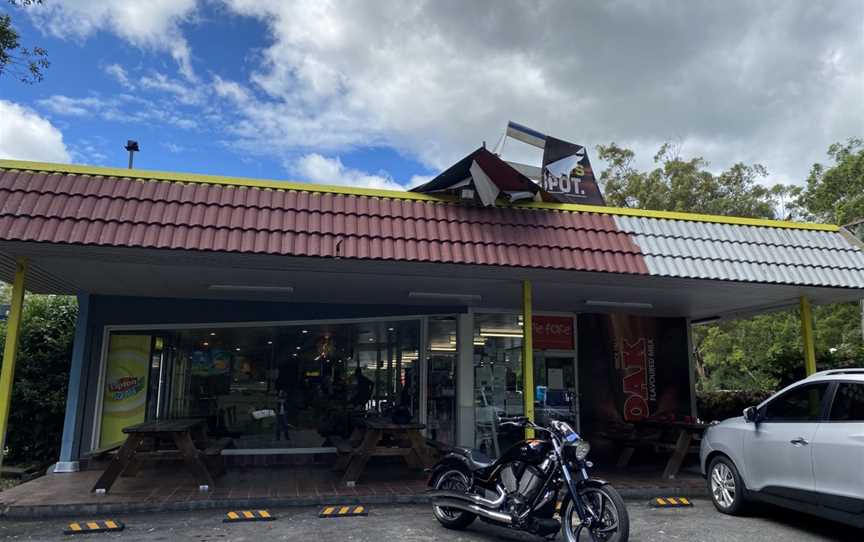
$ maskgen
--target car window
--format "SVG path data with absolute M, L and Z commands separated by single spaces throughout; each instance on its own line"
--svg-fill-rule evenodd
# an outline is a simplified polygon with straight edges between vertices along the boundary
M 821 413 L 822 403 L 829 384 L 824 382 L 801 385 L 788 391 L 776 398 L 769 401 L 765 408 L 763 420 L 768 421 L 818 421 Z
M 839 383 L 832 406 L 829 418 L 832 421 L 864 421 L 864 384 L 860 383 Z

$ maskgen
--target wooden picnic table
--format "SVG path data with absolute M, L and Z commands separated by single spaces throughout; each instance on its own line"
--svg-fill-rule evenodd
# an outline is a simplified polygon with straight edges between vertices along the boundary
M 426 425 L 418 423 L 397 424 L 386 420 L 366 419 L 359 422 L 350 440 L 339 447 L 343 453 L 336 465 L 336 469 L 345 471 L 341 481 L 348 486 L 354 485 L 362 474 L 370 458 L 380 456 L 401 456 L 411 468 L 422 469 L 429 465 L 430 461 L 422 431 Z M 353 447 L 350 443 L 359 441 L 359 445 Z
M 709 424 L 673 421 L 669 422 L 649 420 L 632 423 L 629 433 L 619 431 L 617 435 L 606 437 L 624 444 L 617 463 L 618 468 L 626 468 L 636 448 L 640 446 L 649 447 L 659 450 L 670 452 L 669 456 L 662 475 L 663 479 L 673 479 L 677 476 L 684 461 L 689 453 L 699 453 L 699 442 Z
M 195 478 L 200 487 L 214 488 L 213 474 L 222 474 L 221 463 L 211 462 L 211 467 L 206 460 L 208 456 L 218 455 L 227 444 L 221 440 L 213 443 L 209 442 L 206 433 L 206 419 L 176 419 L 144 422 L 124 428 L 123 433 L 128 435 L 127 439 L 119 448 L 108 466 L 92 488 L 93 493 L 100 490 L 107 492 L 119 476 L 135 476 L 144 460 L 169 460 L 182 459 Z M 146 442 L 150 445 L 145 448 L 141 445 Z

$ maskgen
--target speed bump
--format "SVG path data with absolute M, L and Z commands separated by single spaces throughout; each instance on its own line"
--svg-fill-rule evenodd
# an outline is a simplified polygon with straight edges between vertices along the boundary
M 359 505 L 344 505 L 342 506 L 327 506 L 320 511 L 319 518 L 353 517 L 360 516 L 368 516 L 365 506 Z
M 691 501 L 683 497 L 658 497 L 651 500 L 651 506 L 657 508 L 669 508 L 692 507 L 693 505 Z
M 246 510 L 244 511 L 229 511 L 223 520 L 224 523 L 244 522 L 263 521 L 272 521 L 276 519 L 268 510 Z
M 126 526 L 121 522 L 116 520 L 91 520 L 89 521 L 77 521 L 69 523 L 67 527 L 64 531 L 64 534 L 85 534 L 105 532 L 111 532 L 122 531 Z

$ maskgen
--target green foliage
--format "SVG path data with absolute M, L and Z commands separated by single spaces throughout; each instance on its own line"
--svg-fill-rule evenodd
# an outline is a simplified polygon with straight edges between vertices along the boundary
M 771 392 L 766 390 L 750 391 L 712 391 L 698 390 L 697 395 L 697 410 L 701 419 L 708 422 L 722 420 L 733 417 L 741 416 L 745 408 L 757 405 L 770 396 Z
M 801 204 L 812 218 L 824 222 L 839 224 L 845 224 L 864 219 L 864 139 L 851 138 L 844 143 L 835 143 L 830 146 L 827 153 L 833 161 L 833 165 L 827 167 L 821 164 L 814 164 L 807 180 L 807 187 L 800 199 Z
M 599 158 L 607 162 L 608 166 L 599 177 L 607 203 L 612 206 L 762 218 L 775 218 L 777 203 L 789 194 L 783 185 L 770 189 L 757 182 L 768 176 L 767 170 L 759 164 L 749 165 L 738 163 L 716 176 L 707 170 L 708 163 L 699 156 L 684 160 L 670 144 L 664 144 L 653 158 L 657 168 L 646 172 L 636 170 L 633 165 L 635 154 L 630 150 L 613 143 L 598 146 Z
M 0 75 L 8 73 L 12 74 L 23 82 L 31 84 L 42 80 L 44 76 L 44 70 L 50 66 L 46 49 L 36 46 L 31 48 L 23 47 L 20 42 L 20 35 L 12 24 L 12 16 L 7 13 L 0 13 Z M 9 5 L 15 8 L 20 8 L 42 3 L 41 0 L 8 0 Z
M 697 360 L 700 365 L 699 387 L 706 390 L 732 389 L 753 391 L 778 389 L 805 376 L 799 314 L 797 309 L 694 328 L 694 344 L 698 349 Z M 818 370 L 858 365 L 864 360 L 859 304 L 852 303 L 814 307 L 814 332 Z
M 72 347 L 77 315 L 77 303 L 74 297 L 41 295 L 28 295 L 26 299 L 13 388 L 7 445 L 9 462 L 45 462 L 57 460 L 62 433 Z M 5 343 L 7 322 L 0 323 L 0 343 Z

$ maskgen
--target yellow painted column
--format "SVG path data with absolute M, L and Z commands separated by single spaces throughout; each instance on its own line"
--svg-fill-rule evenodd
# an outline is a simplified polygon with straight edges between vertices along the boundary
M 815 344 L 814 337 L 812 311 L 809 299 L 805 296 L 800 296 L 800 315 L 802 334 L 805 365 L 806 374 L 809 376 L 816 372 Z
M 524 403 L 524 414 L 529 420 L 534 421 L 534 407 L 535 397 L 533 351 L 532 301 L 532 286 L 530 281 L 524 280 L 522 284 L 523 303 L 522 312 L 523 327 L 522 348 L 523 393 Z M 534 438 L 534 430 L 528 428 L 525 433 L 526 438 Z
M 10 309 L 7 324 L 7 330 L 2 362 L 2 368 L 0 368 L 0 466 L 1 468 L 5 448 L 15 367 L 22 315 L 25 279 L 27 264 L 26 259 L 20 257 L 16 263 L 16 270 L 13 284 Z

